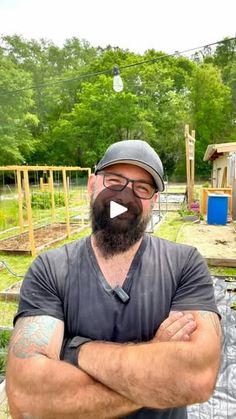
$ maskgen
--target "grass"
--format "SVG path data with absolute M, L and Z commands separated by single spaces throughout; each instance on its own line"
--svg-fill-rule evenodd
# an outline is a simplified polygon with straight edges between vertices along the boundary
M 186 225 L 186 222 L 181 221 L 180 217 L 178 213 L 171 212 L 166 214 L 164 221 L 158 226 L 154 233 L 154 235 L 171 241 L 181 243 L 181 232 L 182 226 Z M 224 267 L 217 267 L 209 266 L 210 273 L 213 275 L 226 276 L 232 276 L 236 277 L 236 268 Z
M 3 254 L 0 253 L 0 261 L 7 265 L 8 269 L 6 267 L 0 270 L 0 292 L 11 286 L 17 282 L 20 281 L 27 271 L 30 265 L 34 259 L 34 257 L 30 256 L 17 255 L 15 256 Z M 1 323 L 0 325 L 10 327 L 8 326 L 12 326 L 12 320 L 16 311 L 17 307 L 17 303 L 12 303 L 4 301 L 0 301 L 0 313 Z M 86 236 L 90 234 L 91 229 L 88 227 L 72 236 L 74 237 L 66 239 L 55 246 L 46 249 L 61 246 L 72 241 L 73 240 L 77 240 Z M 17 276 L 13 275 L 13 273 L 19 275 Z
M 19 234 L 19 215 L 17 190 L 13 187 L 10 191 L 8 190 L 4 191 L 0 201 L 0 240 L 14 235 Z M 35 227 L 37 225 L 48 224 L 52 223 L 51 196 L 49 192 L 42 192 L 37 188 L 32 189 L 32 193 L 31 197 L 32 203 L 32 221 Z M 70 187 L 69 200 L 68 199 L 69 210 L 71 214 L 78 213 L 85 216 L 88 210 L 88 197 L 86 185 L 81 185 Z M 65 221 L 65 217 L 64 194 L 62 189 L 55 188 L 54 190 L 55 196 L 54 196 L 56 208 L 55 209 L 55 218 L 57 222 L 61 222 Z M 25 200 L 23 200 L 23 222 L 27 230 L 28 228 L 28 224 L 26 206 Z M 58 207 L 56 203 L 60 204 Z
M 175 242 L 179 241 L 178 240 L 179 233 L 181 229 L 182 225 L 184 225 L 178 213 L 174 212 L 170 212 L 166 214 L 164 219 L 161 224 L 157 226 L 157 228 L 154 233 L 155 236 Z

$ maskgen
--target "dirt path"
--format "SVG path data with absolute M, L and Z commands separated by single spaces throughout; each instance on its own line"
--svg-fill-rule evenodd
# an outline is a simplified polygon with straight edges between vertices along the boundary
M 208 225 L 205 221 L 201 221 L 200 224 L 187 224 L 182 226 L 180 231 L 178 237 L 177 241 L 195 246 L 200 252 L 204 257 L 211 258 L 219 258 L 236 259 L 236 230 L 232 224 L 228 224 L 224 226 L 216 225 Z

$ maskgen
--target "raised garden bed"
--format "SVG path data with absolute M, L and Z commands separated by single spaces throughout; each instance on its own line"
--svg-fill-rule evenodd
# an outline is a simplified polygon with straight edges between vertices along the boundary
M 46 248 L 67 238 L 67 233 L 66 224 L 62 223 L 58 223 L 56 224 L 52 224 L 42 227 L 40 227 L 34 230 L 34 235 L 35 247 L 38 252 Z M 28 232 L 23 233 L 6 239 L 0 240 L 0 253 L 19 254 L 31 254 L 29 236 Z M 88 225 L 83 225 L 82 227 L 80 223 L 74 223 L 70 225 L 71 235 L 77 233 L 83 229 L 88 227 Z

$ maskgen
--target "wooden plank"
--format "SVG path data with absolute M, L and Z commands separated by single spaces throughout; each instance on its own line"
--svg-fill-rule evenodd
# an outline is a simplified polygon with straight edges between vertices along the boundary
M 204 216 L 205 215 L 207 214 L 208 204 L 208 195 L 209 193 L 213 193 L 225 194 L 229 195 L 228 204 L 228 212 L 231 216 L 232 212 L 232 190 L 231 186 L 230 188 L 226 187 L 228 188 L 203 188 L 202 193 L 201 208 L 201 212 Z
M 0 292 L 0 301 L 4 301 L 4 302 L 8 301 L 13 302 L 18 302 L 19 300 L 19 293 L 14 293 L 10 292 L 8 293 L 4 292 Z
M 236 259 L 212 258 L 208 258 L 206 257 L 205 259 L 206 263 L 210 266 L 214 266 L 231 267 L 236 267 Z
M 190 175 L 190 168 L 189 151 L 189 142 L 188 138 L 189 134 L 189 125 L 185 125 L 185 141 L 186 159 L 186 168 L 187 186 L 187 198 L 188 206 L 190 207 L 191 188 Z
M 224 169 L 222 179 L 221 186 L 222 188 L 227 187 L 227 167 L 224 167 Z
M 236 179 L 233 180 L 232 189 L 232 217 L 233 221 L 236 221 Z
M 18 199 L 18 207 L 19 221 L 20 233 L 23 233 L 24 228 L 23 213 L 23 203 L 22 194 L 21 177 L 21 173 L 18 169 L 16 172 L 17 176 L 17 181 Z
M 67 235 L 68 239 L 70 236 L 70 223 L 69 208 L 69 204 L 68 199 L 69 199 L 68 195 L 67 180 L 66 174 L 66 170 L 65 169 L 62 171 L 63 179 L 63 189 L 64 193 L 65 209 L 65 217 L 66 221 Z
M 50 169 L 49 172 L 49 187 L 51 195 L 51 201 L 52 219 L 52 223 L 55 223 L 56 218 L 55 205 L 54 187 L 53 172 L 54 171 Z
M 5 379 L 1 384 L 0 382 L 0 404 L 2 404 L 6 399 L 5 383 Z
M 29 182 L 28 171 L 24 171 L 24 186 L 26 197 L 26 202 L 27 212 L 29 231 L 29 239 L 30 243 L 31 255 L 34 256 L 36 255 L 35 243 L 34 238 L 33 222 L 32 213 L 31 200 Z
M 3 171 L 12 171 L 16 170 L 25 171 L 41 171 L 50 170 L 59 171 L 66 170 L 71 171 L 75 170 L 80 171 L 86 171 L 89 173 L 91 172 L 91 168 L 86 167 L 72 166 L 27 166 L 23 166 L 14 165 L 10 166 L 0 166 L 0 170 Z
M 192 135 L 189 134 L 189 125 L 185 125 L 185 138 L 186 160 L 186 166 L 187 188 L 187 196 L 188 208 L 191 209 L 191 205 L 194 199 L 194 190 L 195 162 L 195 130 L 192 130 Z

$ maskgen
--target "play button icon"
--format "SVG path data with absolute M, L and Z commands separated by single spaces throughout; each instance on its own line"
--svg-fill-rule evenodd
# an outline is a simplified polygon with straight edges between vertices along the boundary
M 121 205 L 114 201 L 110 201 L 110 218 L 112 218 L 116 217 L 125 212 L 129 210 L 125 207 Z

